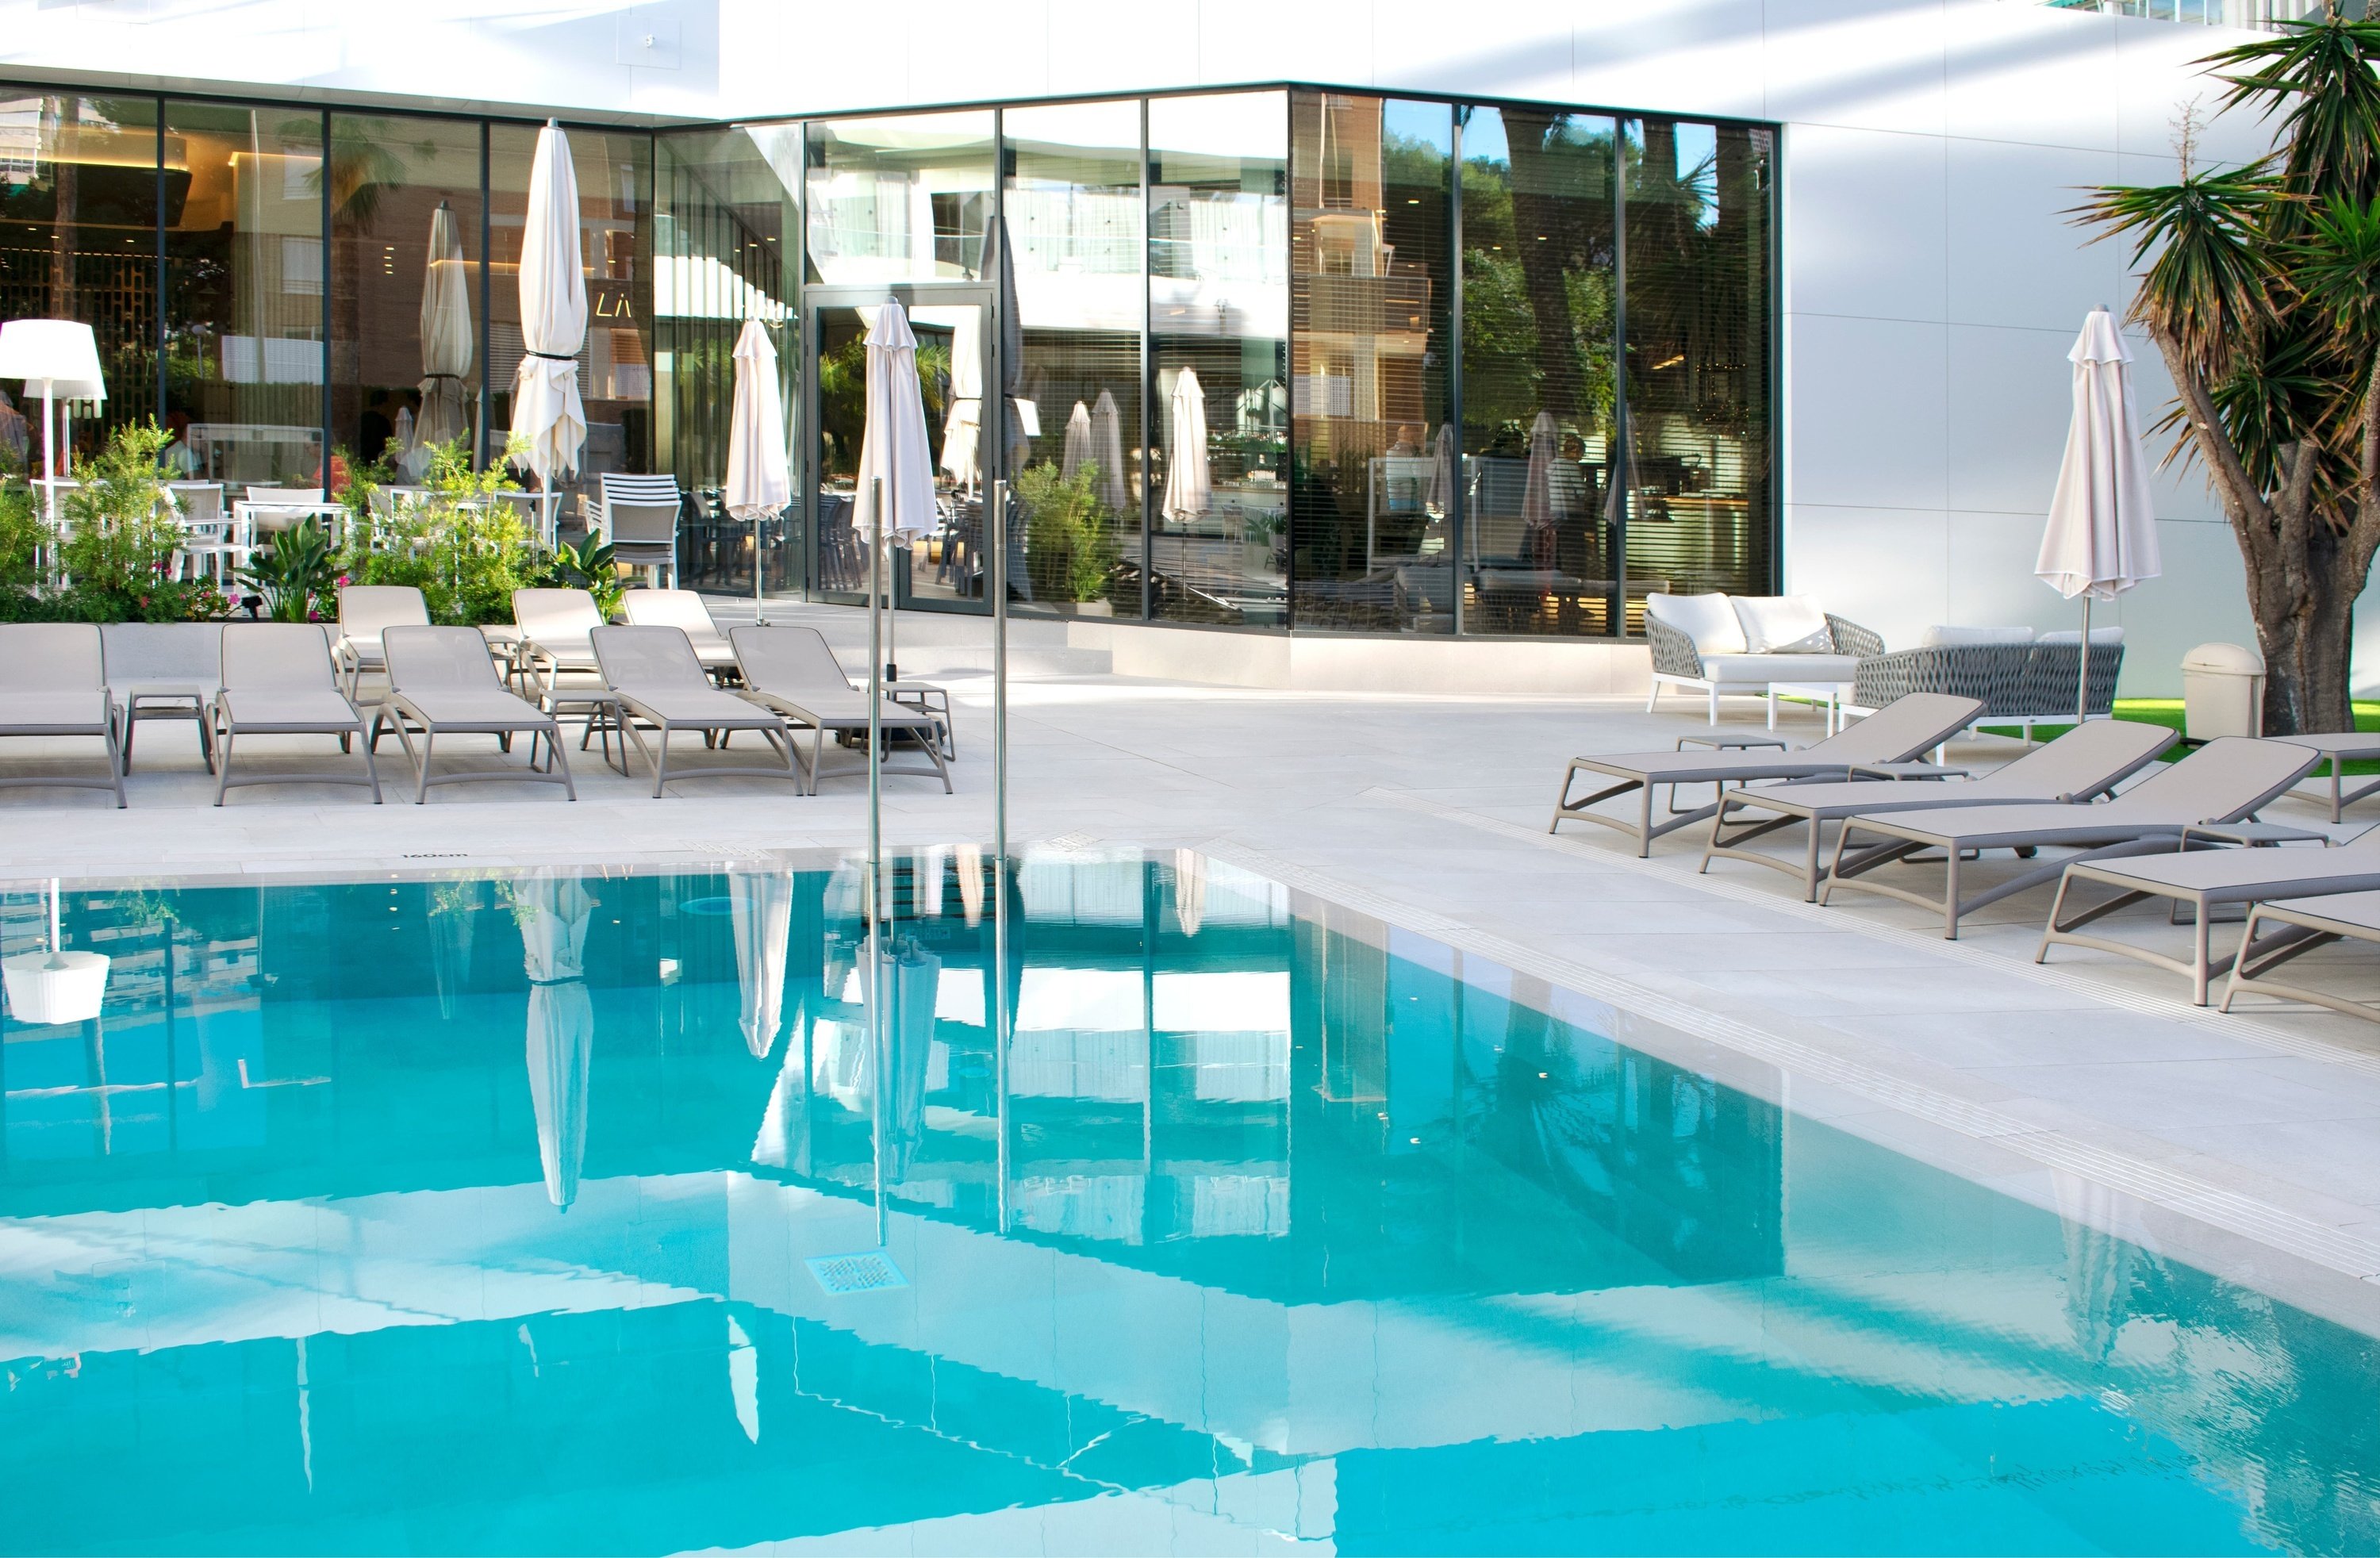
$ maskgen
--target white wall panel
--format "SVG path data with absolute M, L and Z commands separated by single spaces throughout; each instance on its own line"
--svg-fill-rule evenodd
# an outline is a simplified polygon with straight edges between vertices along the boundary
M 2111 90 L 2116 31 L 2125 18 L 1992 0 L 1956 0 L 1945 11 L 1945 130 L 1951 137 L 2105 151 L 2117 149 L 2119 117 L 2117 94 Z
M 1944 24 L 1941 6 L 1901 0 L 1768 0 L 1764 16 L 1767 116 L 1784 121 L 1937 135 L 1944 130 Z
M 1791 127 L 1785 145 L 1790 208 L 1785 225 L 1785 306 L 1790 312 L 1932 321 L 1947 318 L 1948 225 L 1945 143 L 1939 137 L 1827 126 Z
M 1785 551 L 1788 591 L 1815 595 L 1826 608 L 1877 630 L 1891 648 L 1912 647 L 1926 626 L 1946 620 L 1948 591 L 1948 516 L 1940 509 L 1854 508 L 1796 503 L 1787 506 Z
M 1934 323 L 1801 314 L 1793 318 L 1787 392 L 1795 404 L 1788 496 L 1794 503 L 1864 507 L 1942 510 L 1946 505 L 1946 326 Z
M 2071 364 L 2066 359 L 2076 330 L 2034 330 L 1953 324 L 1948 328 L 1946 498 L 1949 506 L 1956 510 L 2026 514 L 2046 520 L 2070 417 Z
M 2062 329 L 2071 338 L 2091 308 L 2105 303 L 2121 315 L 2127 302 L 2124 259 L 2128 247 L 2113 242 L 2088 245 L 2089 230 L 2072 225 L 2068 213 L 2087 198 L 2087 189 L 2117 180 L 2119 158 L 2111 152 L 1952 138 L 1947 143 L 1949 318 L 1956 323 Z

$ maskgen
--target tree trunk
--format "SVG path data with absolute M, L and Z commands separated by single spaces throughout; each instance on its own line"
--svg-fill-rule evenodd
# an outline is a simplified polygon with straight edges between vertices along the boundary
M 2354 604 L 2365 580 L 2345 563 L 2338 536 L 2325 525 L 2312 526 L 2301 572 L 2305 594 L 2299 599 L 2282 576 L 2281 558 L 2272 555 L 2262 570 L 2250 562 L 2250 603 L 2267 676 L 2262 728 L 2267 736 L 2353 730 L 2350 670 Z

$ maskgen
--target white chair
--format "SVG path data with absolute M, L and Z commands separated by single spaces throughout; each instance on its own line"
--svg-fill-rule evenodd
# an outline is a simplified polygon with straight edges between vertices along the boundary
M 219 808 L 230 787 L 273 784 L 357 784 L 370 786 L 375 805 L 382 799 L 365 721 L 337 686 L 337 673 L 324 629 L 313 624 L 237 623 L 224 628 L 222 651 L 222 687 L 212 702 L 212 722 L 220 755 L 216 804 Z M 255 735 L 327 735 L 339 736 L 343 751 L 362 738 L 363 778 L 312 773 L 263 773 L 235 779 L 232 773 L 235 740 Z
M 387 668 L 382 636 L 389 627 L 430 625 L 426 602 L 419 588 L 397 586 L 342 586 L 338 591 L 338 630 L 333 651 L 345 682 L 345 691 L 349 700 L 359 702 L 360 679 L 366 673 L 383 674 Z
M 61 775 L 0 777 L 0 785 L 18 787 L 87 787 L 111 790 L 120 809 L 126 803 L 122 781 L 118 712 L 106 686 L 102 633 L 90 624 L 0 624 L 0 736 L 89 736 L 104 741 L 108 773 L 105 778 Z
M 612 545 L 616 562 L 650 570 L 656 585 L 664 571 L 672 586 L 676 585 L 676 531 L 683 498 L 674 476 L 606 472 L 601 474 L 601 534 Z
M 705 667 L 714 675 L 736 665 L 736 654 L 727 637 L 721 633 L 698 591 L 679 589 L 644 589 L 628 590 L 623 598 L 623 615 L 629 625 L 677 627 L 685 632 Z

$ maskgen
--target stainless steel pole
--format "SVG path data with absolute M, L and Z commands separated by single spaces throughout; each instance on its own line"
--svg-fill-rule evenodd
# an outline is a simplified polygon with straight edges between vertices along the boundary
M 882 689 L 880 579 L 882 575 L 883 481 L 879 477 L 871 481 L 871 540 L 869 572 L 869 708 L 868 739 L 868 862 L 863 899 L 868 916 L 866 952 L 868 967 L 868 996 L 872 1074 L 872 1151 L 880 1248 L 884 1240 L 886 1216 L 884 1170 L 886 1145 L 885 968 L 882 932 L 884 903 L 880 800 L 880 703 Z
M 1007 764 L 1007 663 L 1006 504 L 1007 483 L 1002 480 L 991 482 L 990 508 L 983 529 L 990 543 L 987 583 L 992 596 L 993 739 L 994 1034 L 998 1125 L 997 1159 L 997 1214 L 999 1229 L 1003 1235 L 1009 1226 L 1010 1158 L 1009 1081 L 1008 1069 L 1012 1020 L 1009 992 L 1008 858 L 1006 802 Z
M 2086 591 L 2082 597 L 2082 611 L 2080 655 L 2081 669 L 2078 675 L 2078 704 L 2077 724 L 2078 727 L 2087 720 L 2092 596 Z

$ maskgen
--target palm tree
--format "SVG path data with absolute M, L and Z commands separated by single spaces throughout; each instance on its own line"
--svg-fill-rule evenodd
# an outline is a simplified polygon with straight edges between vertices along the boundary
M 2269 673 L 2264 727 L 2272 734 L 2352 729 L 2349 671 L 2354 610 L 2380 540 L 2380 23 L 2347 19 L 2331 0 L 2324 16 L 2210 56 L 2206 63 L 2228 85 L 2222 107 L 2251 106 L 2283 132 L 2273 153 L 2245 167 L 2196 169 L 2185 137 L 2180 181 L 2166 186 L 2100 188 L 2077 215 L 2107 236 L 2132 235 L 2135 262 L 2153 257 L 2131 307 L 2168 364 L 2179 402 L 2161 425 L 2177 432 L 2174 455 L 2199 462 L 2233 527 L 2245 565 L 2252 613 Z

